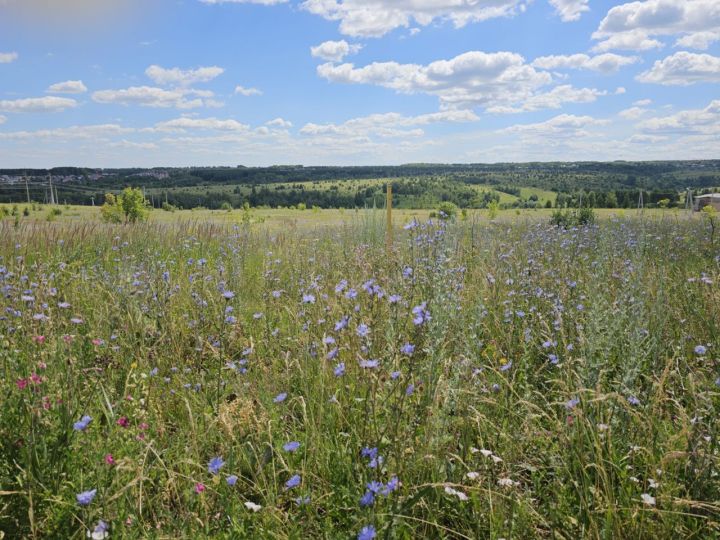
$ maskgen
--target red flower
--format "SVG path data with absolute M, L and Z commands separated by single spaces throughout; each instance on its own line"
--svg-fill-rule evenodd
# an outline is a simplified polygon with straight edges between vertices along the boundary
M 117 425 L 122 426 L 120 427 L 127 428 L 129 425 L 129 421 L 127 417 L 123 416 L 124 417 L 120 417 L 117 421 Z
M 196 483 L 195 487 L 195 491 L 198 495 L 206 490 L 206 486 L 204 484 L 200 483 Z
M 28 380 L 26 379 L 18 379 L 16 382 L 17 387 L 21 390 L 24 390 L 27 386 L 28 384 Z

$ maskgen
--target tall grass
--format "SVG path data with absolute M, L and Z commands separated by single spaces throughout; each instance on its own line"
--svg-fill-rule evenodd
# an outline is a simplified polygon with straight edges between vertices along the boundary
M 111 538 L 352 538 L 371 525 L 379 538 L 706 538 L 720 535 L 719 428 L 720 252 L 710 244 L 704 222 L 615 218 L 568 231 L 535 221 L 422 223 L 397 231 L 392 252 L 385 251 L 381 212 L 367 211 L 356 224 L 335 228 L 268 230 L 259 225 L 145 224 L 133 227 L 53 223 L 15 226 L 0 221 L 2 305 L 0 362 L 3 403 L 0 419 L 0 528 L 8 538 L 83 538 L 103 520 Z M 90 504 L 79 505 L 77 494 L 97 489 Z M 219 469 L 208 464 L 216 456 L 225 462 Z

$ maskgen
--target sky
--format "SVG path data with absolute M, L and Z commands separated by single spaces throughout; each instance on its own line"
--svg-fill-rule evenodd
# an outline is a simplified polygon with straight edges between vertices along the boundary
M 612 160 L 720 159 L 720 0 L 642 0 L 627 3 L 609 0 L 0 0 L 0 168 L 71 166 L 99 167 L 325 165 Z

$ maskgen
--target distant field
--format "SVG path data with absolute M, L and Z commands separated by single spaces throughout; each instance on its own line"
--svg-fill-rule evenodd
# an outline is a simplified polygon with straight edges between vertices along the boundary
M 384 209 L 371 210 L 325 209 L 260 209 L 226 211 L 201 209 L 169 211 L 157 210 L 150 212 L 148 221 L 169 224 L 179 222 L 243 223 L 245 221 L 255 225 L 263 224 L 272 228 L 284 227 L 301 228 L 329 225 L 358 224 L 370 219 L 384 222 L 385 214 Z M 53 217 L 51 221 L 60 223 L 71 222 L 92 222 L 100 220 L 100 207 L 82 206 L 57 206 L 61 214 Z M 542 208 L 537 209 L 516 209 L 500 210 L 496 219 L 504 221 L 548 219 L 553 210 Z M 404 225 L 414 220 L 426 220 L 431 210 L 393 209 L 393 218 L 396 225 Z M 647 218 L 676 219 L 681 216 L 689 216 L 684 210 L 676 209 L 665 210 L 649 209 L 642 212 Z M 47 221 L 51 207 L 47 205 L 38 205 L 38 210 L 32 211 L 29 217 L 22 216 L 22 211 L 28 205 L 18 205 L 21 221 Z M 601 219 L 613 217 L 630 217 L 638 214 L 638 210 L 618 209 L 596 209 L 595 213 Z M 489 211 L 468 209 L 465 218 L 458 216 L 458 220 L 469 220 L 489 221 Z M 10 211 L 14 205 L 0 205 Z M 542 190 L 535 190 L 539 197 L 543 195 Z M 4 220 L 13 220 L 10 215 Z M 512 199 L 512 195 L 502 194 Z

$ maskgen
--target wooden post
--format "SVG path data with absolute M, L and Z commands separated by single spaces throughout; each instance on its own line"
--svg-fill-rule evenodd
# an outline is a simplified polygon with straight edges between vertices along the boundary
M 388 252 L 391 250 L 393 241 L 392 220 L 392 186 L 390 182 L 387 183 L 386 208 L 387 215 L 386 232 L 386 248 Z

